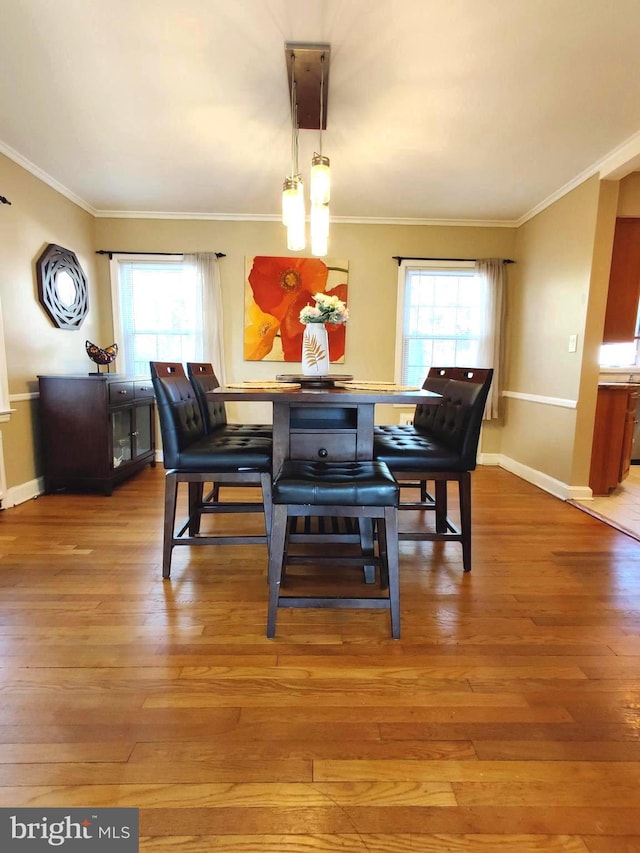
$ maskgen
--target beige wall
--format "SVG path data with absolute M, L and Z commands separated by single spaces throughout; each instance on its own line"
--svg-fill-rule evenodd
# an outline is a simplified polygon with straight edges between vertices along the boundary
M 37 375 L 44 373 L 88 372 L 92 366 L 85 353 L 85 338 L 105 342 L 105 330 L 111 325 L 104 322 L 103 300 L 98 292 L 94 246 L 94 220 L 92 216 L 4 156 L 0 155 L 0 192 L 11 201 L 11 205 L 0 205 L 0 294 L 4 324 L 9 389 L 11 406 L 16 410 L 8 423 L 1 424 L 8 488 L 32 481 L 41 472 L 36 461 L 38 441 L 37 404 L 28 396 L 37 393 Z M 88 279 L 89 293 L 89 313 L 80 330 L 62 330 L 55 328 L 39 303 L 34 263 L 48 243 L 58 244 L 75 252 Z
M 578 408 L 565 408 L 510 398 L 506 401 L 504 422 L 489 424 L 483 431 L 482 452 L 501 454 L 567 484 L 584 484 L 592 425 L 594 359 L 603 317 L 617 185 L 604 186 L 593 177 L 519 228 L 332 224 L 331 257 L 350 261 L 349 322 L 345 363 L 338 369 L 361 378 L 393 379 L 397 277 L 395 255 L 427 257 L 515 257 L 517 264 L 509 266 L 506 389 L 524 394 L 578 400 Z M 228 379 L 271 376 L 294 369 L 293 364 L 243 361 L 244 266 L 246 255 L 284 255 L 284 230 L 278 222 L 238 222 L 207 220 L 97 219 L 9 160 L 0 155 L 0 188 L 13 205 L 0 207 L 0 296 L 4 315 L 10 395 L 15 413 L 2 429 L 9 487 L 29 482 L 42 472 L 38 459 L 37 374 L 87 372 L 93 368 L 84 351 L 85 338 L 105 345 L 113 340 L 108 258 L 95 256 L 95 250 L 167 252 L 219 251 L 227 255 L 221 262 Z M 90 313 L 80 331 L 56 330 L 38 302 L 33 263 L 47 243 L 58 243 L 75 251 L 88 277 Z M 638 189 L 637 177 L 621 182 L 620 209 L 631 210 Z M 230 411 L 232 417 L 264 421 L 271 413 L 259 408 L 251 413 Z M 379 413 L 380 421 L 397 422 L 398 410 L 388 407 Z M 569 334 L 578 334 L 578 353 L 567 353 Z
M 516 254 L 518 265 L 509 285 L 509 306 L 506 389 L 518 394 L 580 402 L 585 334 L 589 334 L 588 347 L 592 358 L 593 335 L 604 315 L 604 301 L 595 306 L 588 327 L 587 320 L 600 200 L 600 181 L 595 177 L 586 181 L 519 228 Z M 580 409 L 547 404 L 541 401 L 509 398 L 507 402 L 505 424 L 502 434 L 502 454 L 565 484 L 585 487 L 589 478 L 584 456 L 590 456 L 590 438 L 581 449 L 582 459 L 575 459 L 575 448 Z M 582 415 L 582 430 L 592 430 L 597 370 L 591 377 L 592 397 Z M 577 353 L 568 352 L 569 337 L 572 333 L 578 336 Z M 611 239 L 614 208 L 608 210 L 609 234 Z M 599 288 L 603 288 L 601 275 L 595 277 Z
M 336 366 L 336 371 L 349 373 L 361 379 L 394 380 L 396 302 L 398 266 L 392 256 L 479 257 L 511 257 L 515 247 L 515 229 L 487 228 L 379 225 L 331 224 L 330 257 L 349 260 L 349 320 L 344 364 Z M 243 357 L 245 255 L 286 255 L 285 230 L 278 222 L 254 222 L 99 219 L 96 223 L 96 247 L 117 250 L 157 251 L 218 251 L 226 254 L 220 265 L 222 281 L 227 375 L 228 381 L 272 377 L 281 372 L 295 372 L 297 366 L 280 362 L 246 362 Z M 247 420 L 263 420 L 271 416 L 268 405 L 249 410 L 246 405 L 240 410 L 229 405 L 230 417 Z M 398 412 L 390 407 L 379 407 L 378 420 L 397 423 Z M 108 286 L 108 260 L 99 260 L 99 275 L 103 288 Z
M 620 181 L 620 190 L 618 204 L 617 215 L 623 217 L 640 217 L 640 172 L 633 172 Z
M 588 485 L 589 479 L 598 381 L 600 372 L 599 356 L 602 343 L 616 215 L 619 193 L 619 183 L 615 181 L 600 181 L 596 219 L 590 283 L 584 334 L 584 341 L 579 389 L 571 483 L 577 485 Z

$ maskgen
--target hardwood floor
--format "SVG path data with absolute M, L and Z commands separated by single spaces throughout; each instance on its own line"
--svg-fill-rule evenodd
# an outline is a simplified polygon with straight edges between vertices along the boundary
M 176 548 L 171 581 L 161 581 L 162 469 L 157 467 L 120 486 L 111 497 L 48 495 L 0 514 L 0 806 L 139 806 L 142 850 L 187 853 L 495 853 L 639 853 L 640 842 L 640 543 L 498 468 L 480 468 L 474 476 L 474 568 L 469 576 L 462 573 L 460 545 L 401 542 L 402 640 L 391 641 L 386 611 L 280 610 L 275 640 L 266 640 L 266 554 L 264 545 Z M 218 519 L 221 525 L 260 529 L 262 515 Z

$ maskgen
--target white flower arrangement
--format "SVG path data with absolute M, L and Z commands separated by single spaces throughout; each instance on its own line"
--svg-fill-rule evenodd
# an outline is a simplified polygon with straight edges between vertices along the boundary
M 349 317 L 348 310 L 344 302 L 340 300 L 337 296 L 330 296 L 324 293 L 318 293 L 313 296 L 316 305 L 306 305 L 300 312 L 299 319 L 302 324 L 317 323 L 345 324 Z

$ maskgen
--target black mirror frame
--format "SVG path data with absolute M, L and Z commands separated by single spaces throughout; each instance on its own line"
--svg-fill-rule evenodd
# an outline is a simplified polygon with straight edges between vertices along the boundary
M 62 329 L 74 330 L 80 328 L 89 310 L 87 280 L 74 252 L 55 244 L 49 244 L 42 253 L 36 262 L 36 269 L 39 301 L 55 326 Z M 75 297 L 72 305 L 65 305 L 61 300 L 56 281 L 58 273 L 65 271 L 71 278 L 75 286 Z

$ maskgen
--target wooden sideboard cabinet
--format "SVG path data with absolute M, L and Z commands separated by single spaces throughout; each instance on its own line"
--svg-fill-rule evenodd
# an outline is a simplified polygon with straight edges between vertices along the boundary
M 44 489 L 47 494 L 61 489 L 78 490 L 95 490 L 110 495 L 114 486 L 141 470 L 146 464 L 155 465 L 155 416 L 153 387 L 150 379 L 131 378 L 115 374 L 100 374 L 57 376 L 39 376 L 41 433 L 44 456 Z
M 638 391 L 637 386 L 612 384 L 599 386 L 598 392 L 589 484 L 594 495 L 607 495 L 627 477 L 630 468 Z

